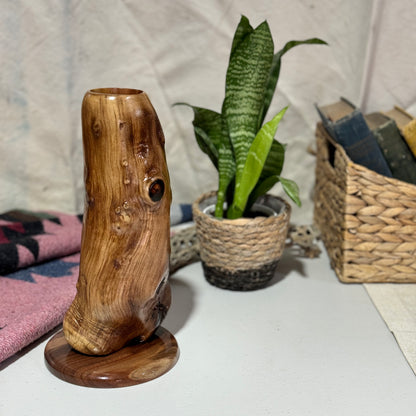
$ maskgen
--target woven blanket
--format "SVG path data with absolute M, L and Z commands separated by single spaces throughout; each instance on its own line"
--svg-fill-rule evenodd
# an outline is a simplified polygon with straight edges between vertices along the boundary
M 16 353 L 61 323 L 65 313 L 75 296 L 79 267 L 82 220 L 81 216 L 70 215 L 53 212 L 32 212 L 16 210 L 0 215 L 0 362 Z M 191 220 L 191 207 L 185 204 L 171 206 L 171 222 L 172 226 Z

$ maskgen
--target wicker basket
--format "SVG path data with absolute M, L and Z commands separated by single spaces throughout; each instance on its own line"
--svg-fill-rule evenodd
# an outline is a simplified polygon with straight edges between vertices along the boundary
M 193 204 L 193 211 L 202 264 L 206 280 L 213 285 L 224 289 L 242 291 L 254 290 L 264 287 L 272 279 L 284 248 L 289 225 L 291 207 L 287 202 L 280 198 L 269 195 L 265 195 L 258 200 L 259 206 L 267 207 L 278 215 L 258 216 L 254 218 L 243 218 L 231 220 L 224 219 L 220 220 L 207 213 L 207 209 L 216 203 L 216 192 L 211 192 L 200 196 Z
M 331 264 L 340 280 L 344 282 L 416 282 L 416 186 L 393 178 L 388 178 L 355 163 L 350 160 L 341 146 L 335 143 L 319 122 L 316 131 L 317 153 L 314 220 L 321 232 L 322 238 L 330 258 Z
M 199 253 L 199 245 L 197 241 L 195 224 L 191 226 L 179 227 L 172 227 L 171 230 L 170 244 L 171 248 L 170 259 L 170 273 L 173 274 L 179 269 L 200 260 Z

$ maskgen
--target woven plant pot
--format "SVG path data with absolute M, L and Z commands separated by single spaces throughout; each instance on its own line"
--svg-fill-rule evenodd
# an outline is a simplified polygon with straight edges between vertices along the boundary
M 284 248 L 288 230 L 291 210 L 290 205 L 281 198 L 269 195 L 265 195 L 258 200 L 255 207 L 256 211 L 263 211 L 265 216 L 257 216 L 253 218 L 243 218 L 232 220 L 215 218 L 212 214 L 216 199 L 216 192 L 211 192 L 202 195 L 194 202 L 192 207 L 201 259 L 206 280 L 211 284 L 224 289 L 240 291 L 254 290 L 264 287 L 273 277 Z

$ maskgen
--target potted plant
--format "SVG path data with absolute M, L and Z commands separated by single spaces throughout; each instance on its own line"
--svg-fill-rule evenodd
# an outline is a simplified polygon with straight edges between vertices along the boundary
M 193 203 L 193 212 L 200 248 L 200 254 L 206 279 L 215 286 L 235 290 L 250 290 L 262 287 L 272 278 L 285 243 L 291 211 L 290 205 L 282 199 L 266 194 L 279 181 L 287 195 L 300 207 L 298 187 L 295 182 L 281 176 L 286 147 L 274 138 L 278 125 L 286 111 L 286 107 L 268 121 L 264 123 L 279 77 L 282 56 L 293 47 L 302 44 L 326 44 L 322 40 L 315 38 L 299 41 L 291 41 L 275 54 L 273 41 L 267 20 L 254 29 L 246 17 L 242 16 L 233 38 L 226 78 L 225 95 L 221 113 L 183 103 L 177 103 L 189 106 L 194 110 L 193 128 L 197 142 L 202 151 L 207 154 L 218 171 L 218 191 L 202 195 Z

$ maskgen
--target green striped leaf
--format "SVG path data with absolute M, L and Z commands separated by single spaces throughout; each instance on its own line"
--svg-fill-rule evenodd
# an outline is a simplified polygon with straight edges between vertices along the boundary
M 285 146 L 276 140 L 273 140 L 271 148 L 267 157 L 266 161 L 259 179 L 255 187 L 251 193 L 246 207 L 246 211 L 249 211 L 254 202 L 262 195 L 266 194 L 279 180 L 279 176 L 282 170 L 284 162 L 285 152 Z
M 229 145 L 222 145 L 219 150 L 219 164 L 218 168 L 219 174 L 218 186 L 217 199 L 215 210 L 215 217 L 222 218 L 223 216 L 224 209 L 223 209 L 226 198 L 227 190 L 231 182 L 235 176 L 235 165 L 234 156 L 231 147 L 230 142 Z
M 240 177 L 236 177 L 236 183 L 233 203 L 228 211 L 227 216 L 229 219 L 238 218 L 244 213 L 249 196 L 259 179 L 270 150 L 279 124 L 288 107 L 285 107 L 270 121 L 262 127 L 256 136 L 249 149 L 243 169 Z
M 299 195 L 299 189 L 297 184 L 292 180 L 287 179 L 282 177 L 278 175 L 274 175 L 264 179 L 261 183 L 258 184 L 250 197 L 250 200 L 253 194 L 253 203 L 262 195 L 266 194 L 274 185 L 280 182 L 285 193 L 300 207 L 301 205 L 301 201 Z M 247 203 L 247 210 L 249 209 Z M 254 192 L 256 194 L 254 197 Z
M 235 32 L 233 39 L 230 56 L 230 60 L 234 52 L 244 39 L 254 31 L 254 30 L 250 24 L 248 18 L 243 15 L 242 16 L 238 25 Z
M 225 139 L 229 143 L 228 134 L 224 130 L 224 125 L 221 114 L 211 110 L 190 105 L 186 103 L 177 103 L 174 105 L 183 105 L 192 108 L 194 114 L 194 118 L 193 122 L 195 137 L 201 150 L 208 155 L 215 167 L 218 169 L 219 160 L 219 150 Z
M 301 202 L 299 196 L 299 189 L 297 184 L 292 180 L 281 177 L 279 177 L 279 179 L 286 194 L 299 206 L 301 206 Z
M 277 140 L 273 140 L 271 148 L 263 168 L 260 178 L 260 180 L 273 175 L 280 175 L 283 167 L 285 155 L 286 145 L 282 144 Z
M 265 195 L 278 181 L 279 183 L 279 176 L 277 175 L 274 175 L 267 177 L 258 183 L 253 191 L 250 195 L 249 200 L 247 204 L 246 211 L 251 209 L 250 208 L 260 196 Z
M 213 142 L 211 138 L 206 132 L 206 131 L 199 127 L 194 126 L 194 132 L 196 140 L 201 150 L 208 155 L 214 165 L 218 170 L 219 156 L 219 152 Z
M 236 181 L 241 175 L 248 152 L 258 130 L 257 125 L 263 106 L 266 85 L 269 75 L 273 57 L 273 42 L 267 22 L 263 22 L 251 33 L 245 36 L 235 49 L 230 59 L 226 77 L 226 92 L 222 112 L 228 128 L 229 135 L 233 148 L 236 164 Z
M 276 87 L 280 73 L 281 63 L 281 59 L 284 54 L 294 47 L 299 45 L 308 44 L 322 44 L 327 45 L 326 42 L 318 38 L 310 38 L 310 39 L 298 41 L 290 41 L 286 43 L 284 47 L 275 54 L 274 54 L 271 68 L 265 94 L 264 105 L 261 116 L 258 123 L 258 129 L 262 125 L 272 100 Z
M 223 218 L 223 207 L 228 187 L 235 175 L 235 162 L 231 144 L 225 124 L 221 114 L 214 111 L 194 106 L 184 103 L 177 103 L 188 106 L 192 108 L 194 112 L 194 118 L 193 123 L 195 136 L 198 144 L 202 151 L 208 155 L 218 171 L 218 184 L 217 201 L 215 211 L 215 217 Z

